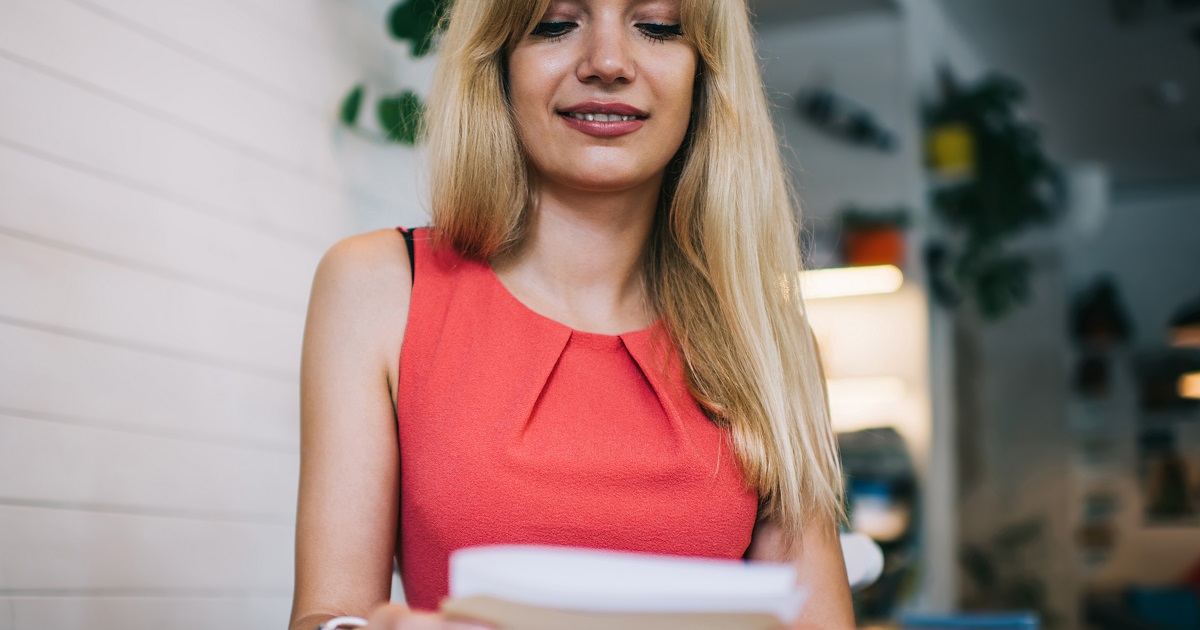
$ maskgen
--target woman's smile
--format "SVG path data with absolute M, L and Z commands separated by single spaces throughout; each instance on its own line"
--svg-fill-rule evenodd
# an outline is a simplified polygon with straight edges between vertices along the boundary
M 642 110 L 624 103 L 588 101 L 559 111 L 559 114 L 567 125 L 585 134 L 600 137 L 612 137 L 634 132 L 641 128 L 650 115 Z

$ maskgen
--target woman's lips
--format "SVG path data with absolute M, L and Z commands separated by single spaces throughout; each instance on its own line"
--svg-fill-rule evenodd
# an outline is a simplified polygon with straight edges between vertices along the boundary
M 648 113 L 629 104 L 618 102 L 592 100 L 577 103 L 557 112 L 569 126 L 583 133 L 598 137 L 610 137 L 628 134 L 640 128 L 649 117 Z
M 579 119 L 565 113 L 559 113 L 560 118 L 569 126 L 586 134 L 598 137 L 609 137 L 618 136 L 630 133 L 642 127 L 645 122 L 645 118 L 637 118 L 630 120 L 604 121 Z

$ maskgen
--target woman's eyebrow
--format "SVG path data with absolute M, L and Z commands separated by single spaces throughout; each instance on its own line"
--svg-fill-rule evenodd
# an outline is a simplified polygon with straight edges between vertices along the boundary
M 682 8 L 681 6 L 681 2 L 669 0 L 631 0 L 630 4 L 635 7 L 639 7 L 643 5 L 663 5 L 664 8 L 677 10 Z
M 583 0 L 552 0 L 547 7 L 547 11 L 564 6 L 564 5 L 578 7 L 586 11 L 588 8 L 587 3 Z
M 547 7 L 547 11 L 564 7 L 577 7 L 587 14 L 591 13 L 590 3 L 585 0 L 552 0 Z M 667 9 L 679 9 L 681 4 L 680 2 L 668 0 L 629 0 L 626 8 L 631 9 L 640 8 L 645 5 L 661 5 Z

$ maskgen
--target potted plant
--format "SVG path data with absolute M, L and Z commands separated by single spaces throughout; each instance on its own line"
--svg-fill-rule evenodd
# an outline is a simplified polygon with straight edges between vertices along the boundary
M 401 0 L 393 5 L 386 16 L 388 32 L 396 41 L 408 41 L 412 58 L 423 58 L 435 49 L 438 26 L 450 4 L 449 0 Z M 408 88 L 394 94 L 377 96 L 374 109 L 375 117 L 381 134 L 377 139 L 411 146 L 415 144 L 424 110 L 424 105 L 417 94 Z M 339 120 L 348 128 L 373 139 L 375 135 L 363 129 L 360 123 L 360 115 L 366 95 L 366 86 L 360 83 L 352 88 L 344 98 L 339 109 Z
M 872 210 L 850 207 L 839 214 L 843 262 L 848 266 L 891 265 L 902 267 L 906 256 L 905 231 L 908 226 L 908 212 L 902 208 Z
M 946 306 L 956 306 L 965 297 L 973 298 L 984 318 L 999 319 L 1028 298 L 1033 265 L 1028 258 L 1006 246 L 1012 239 L 1034 226 L 1050 224 L 1058 218 L 1064 188 L 1058 169 L 1043 152 L 1037 128 L 1020 116 L 1017 110 L 1026 93 L 1016 81 L 1000 75 L 991 75 L 972 85 L 961 87 L 948 70 L 942 69 L 942 98 L 926 111 L 928 157 L 934 183 L 931 198 L 933 212 L 944 229 L 944 238 L 929 244 L 925 253 L 935 297 Z

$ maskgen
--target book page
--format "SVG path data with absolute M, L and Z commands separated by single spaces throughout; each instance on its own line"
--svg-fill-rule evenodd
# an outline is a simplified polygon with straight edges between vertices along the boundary
M 618 628 L 622 630 L 774 630 L 786 627 L 783 622 L 773 615 L 757 613 L 604 613 L 561 610 L 525 605 L 487 597 L 470 597 L 445 600 L 441 610 L 448 618 L 487 623 L 498 630 L 612 630 Z

